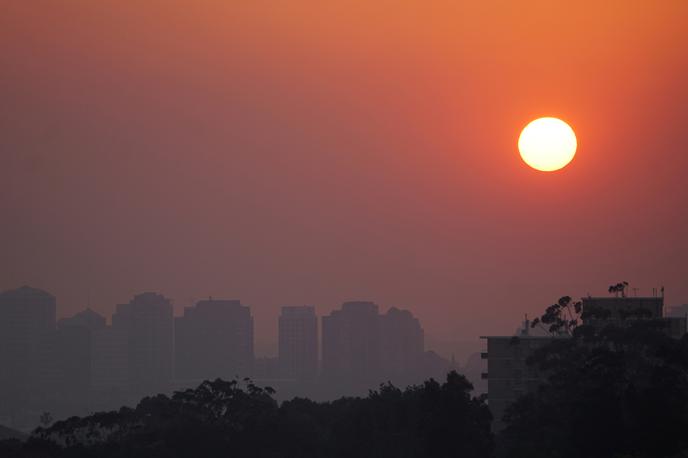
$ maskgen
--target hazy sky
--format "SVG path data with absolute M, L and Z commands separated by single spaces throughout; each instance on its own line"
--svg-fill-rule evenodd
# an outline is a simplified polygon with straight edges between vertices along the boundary
M 688 1 L 607 2 L 281 1 L 0 1 L 0 289 L 28 284 L 49 290 L 58 297 L 58 316 L 84 309 L 90 292 L 92 307 L 106 315 L 137 292 L 154 290 L 171 297 L 179 308 L 205 296 L 239 298 L 253 309 L 259 341 L 276 341 L 276 318 L 279 305 L 312 303 L 323 314 L 346 300 L 363 299 L 409 308 L 422 320 L 427 333 L 442 339 L 472 339 L 480 334 L 511 332 L 525 312 L 534 314 L 562 295 L 603 294 L 610 283 L 627 280 L 649 295 L 652 287 L 665 285 L 669 305 L 688 301 Z M 532 118 L 550 115 L 566 119 L 578 134 L 579 150 L 573 162 L 559 173 L 538 173 L 522 163 L 516 148 L 518 133 Z

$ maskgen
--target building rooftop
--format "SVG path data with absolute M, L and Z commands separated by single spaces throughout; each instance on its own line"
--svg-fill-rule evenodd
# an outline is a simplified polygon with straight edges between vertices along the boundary
M 41 289 L 39 289 L 28 286 L 23 286 L 12 290 L 8 290 L 0 293 L 0 298 L 13 298 L 36 297 L 42 297 L 54 299 L 55 297 L 51 294 Z
M 660 296 L 589 296 L 581 298 L 584 300 L 605 301 L 650 301 L 654 300 L 663 302 L 664 298 Z
M 536 340 L 551 339 L 562 338 L 560 339 L 570 338 L 570 335 L 548 335 L 544 336 L 540 335 L 512 335 L 506 336 L 500 335 L 502 336 L 480 336 L 479 339 L 512 339 L 514 338 L 528 340 Z

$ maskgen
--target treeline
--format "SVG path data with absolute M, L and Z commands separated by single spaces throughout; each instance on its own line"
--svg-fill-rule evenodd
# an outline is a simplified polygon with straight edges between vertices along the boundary
M 387 384 L 363 398 L 343 398 L 333 402 L 319 403 L 299 398 L 278 405 L 271 389 L 259 387 L 248 381 L 204 381 L 198 388 L 144 399 L 136 408 L 65 420 L 35 431 L 30 441 L 0 441 L 0 456 L 9 458 L 80 457 L 211 457 L 215 456 L 289 458 L 387 457 L 540 458 L 688 458 L 688 337 L 673 339 L 667 336 L 656 321 L 639 319 L 602 328 L 577 326 L 569 339 L 555 339 L 553 343 L 536 351 L 530 359 L 547 378 L 537 391 L 523 396 L 506 411 L 505 428 L 495 438 L 490 430 L 491 416 L 484 398 L 472 396 L 472 385 L 462 376 L 452 371 L 442 383 L 432 380 L 403 390 Z
M 484 457 L 492 454 L 493 440 L 489 430 L 491 416 L 484 400 L 471 396 L 472 385 L 462 376 L 452 371 L 443 384 L 433 380 L 402 390 L 391 385 L 384 385 L 364 398 L 343 398 L 333 402 L 318 403 L 305 399 L 296 399 L 277 405 L 271 389 L 259 387 L 247 380 L 243 384 L 236 381 L 206 381 L 197 388 L 179 392 L 170 397 L 162 395 L 143 399 L 135 409 L 123 408 L 116 412 L 100 413 L 82 418 L 75 417 L 36 431 L 28 442 L 6 441 L 0 447 L 1 457 L 216 457 L 386 457 Z
M 509 407 L 505 416 L 506 429 L 498 436 L 498 455 L 513 458 L 688 458 L 688 334 L 677 340 L 667 335 L 660 320 L 632 319 L 622 324 L 608 325 L 600 329 L 588 325 L 575 328 L 571 339 L 559 339 L 537 350 L 531 357 L 529 363 L 549 375 L 536 392 L 525 395 Z

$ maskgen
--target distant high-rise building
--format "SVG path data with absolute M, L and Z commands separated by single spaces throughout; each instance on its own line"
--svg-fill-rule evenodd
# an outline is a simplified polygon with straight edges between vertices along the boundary
M 410 383 L 416 380 L 424 353 L 424 332 L 419 321 L 411 312 L 393 307 L 380 317 L 380 323 L 381 369 L 386 378 L 397 382 Z
M 53 355 L 51 362 L 54 368 L 54 382 L 51 389 L 52 403 L 55 407 L 55 414 L 66 416 L 85 414 L 90 406 L 92 382 L 93 340 L 94 333 L 106 328 L 106 319 L 92 310 L 87 309 L 71 317 L 59 320 L 55 337 L 51 350 Z
M 273 357 L 262 357 L 254 359 L 253 378 L 257 383 L 262 384 L 268 383 L 272 388 L 276 388 L 274 383 L 280 383 L 285 382 L 280 373 L 279 362 L 279 358 Z M 278 390 L 280 395 L 284 394 L 282 390 Z
M 126 330 L 119 327 L 107 326 L 92 332 L 92 368 L 91 397 L 94 410 L 108 410 L 117 408 L 125 404 L 137 401 L 128 396 L 129 373 L 128 368 L 129 364 L 128 341 Z
M 380 372 L 380 318 L 377 305 L 371 302 L 345 302 L 341 308 L 322 318 L 322 376 L 325 382 L 331 384 L 345 384 L 358 391 L 371 388 L 381 381 Z
M 173 308 L 170 300 L 159 294 L 148 292 L 135 296 L 128 304 L 119 304 L 112 318 L 113 335 L 123 334 L 127 347 L 127 393 L 131 401 L 135 401 L 144 396 L 169 392 L 174 374 L 174 325 Z
M 308 306 L 291 306 L 282 308 L 278 326 L 279 354 L 279 366 L 282 377 L 293 378 L 299 380 L 313 380 L 318 374 L 318 325 L 314 307 Z
M 86 328 L 92 331 L 100 330 L 106 327 L 106 318 L 89 308 L 86 309 L 70 317 L 63 318 L 59 320 L 57 325 L 58 329 L 63 329 L 67 327 L 73 327 L 77 326 Z
M 175 318 L 175 345 L 176 377 L 178 381 L 198 381 L 217 378 L 232 379 L 236 377 L 242 378 L 252 375 L 254 354 L 253 345 L 253 320 L 249 307 L 243 305 L 237 300 L 220 300 L 210 299 L 200 301 L 194 306 L 185 308 L 183 316 Z
M 48 388 L 45 374 L 49 341 L 53 338 L 56 327 L 56 300 L 54 296 L 44 291 L 26 286 L 0 293 L 0 410 L 13 417 L 21 410 L 41 402 Z

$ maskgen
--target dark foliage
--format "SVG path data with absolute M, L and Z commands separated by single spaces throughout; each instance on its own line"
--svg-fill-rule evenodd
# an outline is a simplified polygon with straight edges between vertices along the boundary
M 629 285 L 630 284 L 626 281 L 622 281 L 614 285 L 610 285 L 608 289 L 609 294 L 615 294 L 618 298 L 619 294 L 623 297 L 627 296 L 626 295 L 626 289 Z
M 124 408 L 117 412 L 99 413 L 83 418 L 74 417 L 37 430 L 30 441 L 23 444 L 17 441 L 0 443 L 0 456 L 23 458 L 30 457 L 108 458 L 121 457 L 280 457 L 396 457 L 487 457 L 492 453 L 491 416 L 483 399 L 471 397 L 472 385 L 462 376 L 452 371 L 443 384 L 433 380 L 402 390 L 387 384 L 365 398 L 343 398 L 330 403 L 318 403 L 305 399 L 295 399 L 279 405 L 272 398 L 272 389 L 259 387 L 247 380 L 244 388 L 235 381 L 206 381 L 196 389 L 177 392 L 171 398 L 161 395 L 143 399 L 135 409 Z
M 655 458 L 687 456 L 688 444 L 688 336 L 679 341 L 666 336 L 660 329 L 661 324 L 650 320 L 637 320 L 626 327 L 609 326 L 597 332 L 588 326 L 577 327 L 571 339 L 560 339 L 537 351 L 529 362 L 550 374 L 548 381 L 537 392 L 523 397 L 508 409 L 505 419 L 507 426 L 499 438 L 507 457 L 545 458 L 614 457 Z
M 570 296 L 564 296 L 559 299 L 558 302 L 548 307 L 542 316 L 533 320 L 530 327 L 540 326 L 551 335 L 571 334 L 579 324 L 579 318 L 586 318 L 582 313 L 582 304 L 579 300 L 574 302 Z

